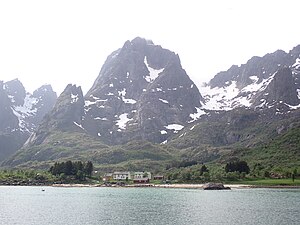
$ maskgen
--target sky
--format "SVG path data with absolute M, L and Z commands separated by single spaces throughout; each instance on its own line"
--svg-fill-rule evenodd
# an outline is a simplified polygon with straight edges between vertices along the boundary
M 180 56 L 182 66 L 198 87 L 204 82 L 208 82 L 216 73 L 229 69 L 233 64 L 238 65 L 246 63 L 252 56 L 262 56 L 280 49 L 287 51 L 300 44 L 299 0 L 167 0 L 153 0 L 149 1 L 141 0 L 50 0 L 12 0 L 8 1 L 0 0 L 0 80 L 7 81 L 18 78 L 30 93 L 44 84 L 51 84 L 54 90 L 59 94 L 63 91 L 67 84 L 71 83 L 82 87 L 84 94 L 88 91 L 97 77 L 108 55 L 115 50 L 122 47 L 126 40 L 131 40 L 138 36 L 151 40 L 156 44 L 175 52 Z

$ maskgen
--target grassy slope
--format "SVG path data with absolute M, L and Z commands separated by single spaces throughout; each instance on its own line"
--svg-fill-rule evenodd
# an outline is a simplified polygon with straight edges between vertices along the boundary
M 259 147 L 251 148 L 246 148 L 248 149 L 243 148 L 236 150 L 226 156 L 223 160 L 236 157 L 247 161 L 250 165 L 261 164 L 265 168 L 289 168 L 300 167 L 300 127 L 292 129 L 286 133 L 277 137 L 269 142 L 269 143 Z
M 296 167 L 300 167 L 300 128 L 297 115 L 295 116 L 280 120 L 267 121 L 258 118 L 257 114 L 251 112 L 237 111 L 221 118 L 221 120 L 205 121 L 199 121 L 198 124 L 187 127 L 166 145 L 160 145 L 142 141 L 132 141 L 124 145 L 111 146 L 103 144 L 96 138 L 83 133 L 74 132 L 70 133 L 66 132 L 52 132 L 41 145 L 36 146 L 18 151 L 14 158 L 6 161 L 6 165 L 23 167 L 38 168 L 48 168 L 53 161 L 62 160 L 81 160 L 83 161 L 92 160 L 96 167 L 108 171 L 112 169 L 137 170 L 149 169 L 154 170 L 163 170 L 167 164 L 175 160 L 194 160 L 205 163 L 217 160 L 222 163 L 226 163 L 229 159 L 236 158 L 246 160 L 252 168 L 255 164 L 260 163 L 264 169 L 283 167 L 291 168 Z M 286 127 L 282 134 L 278 134 L 278 127 Z M 223 121 L 231 121 L 227 124 Z
M 300 179 L 295 179 L 294 181 L 290 178 L 286 179 L 264 179 L 248 180 L 244 180 L 233 182 L 226 182 L 229 183 L 233 184 L 235 183 L 239 184 L 243 184 L 259 186 L 300 186 Z
M 233 158 L 237 158 L 245 160 L 252 165 L 259 163 L 264 164 L 264 167 L 287 167 L 291 168 L 300 166 L 300 130 L 299 113 L 289 114 L 284 118 L 274 118 L 268 121 L 267 116 L 256 115 L 252 112 L 242 112 L 236 111 L 228 115 L 224 114 L 219 121 L 201 121 L 196 125 L 186 129 L 168 144 L 179 149 L 183 157 L 187 159 L 194 160 L 205 163 L 220 158 L 223 163 Z M 223 121 L 231 121 L 226 123 Z
M 45 140 L 43 144 L 19 150 L 14 157 L 4 162 L 4 166 L 27 168 L 38 168 L 47 169 L 54 161 L 77 160 L 86 161 L 91 160 L 94 164 L 96 168 L 101 168 L 104 170 L 110 170 L 111 168 L 130 169 L 150 169 L 161 170 L 171 160 L 176 157 L 176 150 L 171 147 L 161 145 L 157 145 L 143 141 L 133 141 L 124 145 L 110 146 L 104 144 L 95 138 L 83 133 L 78 133 L 74 132 L 70 133 L 66 132 L 54 132 Z

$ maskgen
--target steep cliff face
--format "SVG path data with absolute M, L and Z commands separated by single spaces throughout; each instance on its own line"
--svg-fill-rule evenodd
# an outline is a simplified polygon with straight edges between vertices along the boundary
M 131 159 L 131 157 L 144 160 L 148 159 L 166 160 L 168 156 L 173 157 L 166 150 L 156 151 L 161 148 L 153 147 L 149 152 L 134 145 L 139 142 L 142 146 L 148 146 L 147 141 L 155 143 L 166 143 L 168 139 L 174 136 L 201 115 L 202 111 L 200 109 L 203 99 L 194 83 L 190 79 L 181 65 L 179 56 L 174 53 L 155 44 L 151 41 L 136 37 L 133 41 L 127 41 L 122 48 L 115 51 L 108 57 L 92 87 L 84 97 L 80 88 L 73 85 L 68 85 L 62 94 L 58 98 L 54 107 L 44 118 L 40 125 L 14 157 L 6 161 L 4 165 L 16 165 L 33 160 L 43 161 L 63 157 L 73 157 L 86 151 L 96 154 L 100 161 L 105 163 Z M 128 144 L 127 151 L 115 149 L 109 150 L 102 143 L 113 145 L 130 143 L 132 140 L 134 144 Z
M 281 68 L 274 74 L 270 82 L 267 87 L 255 96 L 255 100 L 253 102 L 253 106 L 260 108 L 266 107 L 271 108 L 277 105 L 281 105 L 286 106 L 286 112 L 291 108 L 297 107 L 300 103 L 300 99 L 298 97 L 297 84 L 296 86 L 295 80 L 292 74 L 292 70 L 289 68 Z
M 6 82 L 0 82 L 0 161 L 1 161 L 14 153 L 17 149 L 21 148 L 24 143 L 33 131 L 38 125 L 46 113 L 51 110 L 56 100 L 56 94 L 50 85 L 43 86 L 31 94 L 26 91 L 23 85 L 18 79 Z
M 1 104 L 0 111 L 0 128 L 1 132 L 10 132 L 15 129 L 18 129 L 18 120 L 16 116 L 14 114 L 12 109 L 11 108 L 11 101 L 5 90 L 3 88 L 4 86 L 2 81 L 0 81 L 0 106 Z
M 174 53 L 157 45 L 150 41 L 141 38 L 137 38 L 131 41 L 127 41 L 122 48 L 112 53 L 108 58 L 102 68 L 98 77 L 93 86 L 86 95 L 85 110 L 83 125 L 86 130 L 93 135 L 110 144 L 123 143 L 131 139 L 143 139 L 159 143 L 166 140 L 175 133 L 182 129 L 189 121 L 193 120 L 193 116 L 197 114 L 197 110 L 201 105 L 202 98 L 196 86 L 190 79 L 181 65 L 179 57 Z
M 84 111 L 84 100 L 81 88 L 75 85 L 69 84 L 61 94 L 58 98 L 53 108 L 43 119 L 39 127 L 31 136 L 26 142 L 25 147 L 30 147 L 35 145 L 39 145 L 45 142 L 47 142 L 47 138 L 54 132 L 60 131 L 65 132 L 70 132 L 83 131 L 83 128 L 81 124 L 82 118 Z
M 270 105 L 281 105 L 277 107 L 281 113 L 283 113 L 300 107 L 299 103 L 300 95 L 299 71 L 300 61 L 300 46 L 298 46 L 287 53 L 281 50 L 280 50 L 262 57 L 252 57 L 247 63 L 240 66 L 232 66 L 229 70 L 218 73 L 208 84 L 206 87 L 199 88 L 205 99 L 205 104 L 204 108 L 212 110 L 231 110 L 237 107 L 248 107 L 261 110 L 263 109 L 270 108 Z
M 136 166 L 154 162 L 160 165 L 165 160 L 182 159 L 203 162 L 214 160 L 237 149 L 263 149 L 277 137 L 281 137 L 292 130 L 300 128 L 300 46 L 296 47 L 288 53 L 280 50 L 262 57 L 253 57 L 247 63 L 240 66 L 232 66 L 228 71 L 220 72 L 204 87 L 200 87 L 200 92 L 181 66 L 179 56 L 173 52 L 142 38 L 136 38 L 131 41 L 126 41 L 122 48 L 115 51 L 108 57 L 92 87 L 84 97 L 81 88 L 70 84 L 58 98 L 54 107 L 42 120 L 39 126 L 24 145 L 10 160 L 5 161 L 4 166 L 28 165 L 36 161 L 42 164 L 48 164 L 61 159 L 84 159 L 93 160 L 101 165 L 120 166 L 129 165 Z M 40 89 L 32 95 L 24 94 L 19 84 L 9 85 L 4 83 L 0 89 L 0 103 L 9 106 L 1 108 L 0 121 L 3 114 L 8 118 L 0 125 L 2 130 L 16 129 L 20 132 L 31 133 L 36 123 L 28 118 L 37 118 L 35 111 L 40 111 L 40 97 L 48 87 Z M 20 110 L 26 104 L 28 111 Z M 14 93 L 20 93 L 20 97 L 14 96 Z M 51 100 L 53 95 L 47 95 Z

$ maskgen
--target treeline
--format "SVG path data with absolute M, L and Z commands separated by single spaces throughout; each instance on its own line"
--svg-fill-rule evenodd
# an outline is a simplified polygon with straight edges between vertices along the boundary
M 210 165 L 210 169 L 205 165 L 201 163 L 197 163 L 194 161 L 188 161 L 176 162 L 169 165 L 166 169 L 166 176 L 168 180 L 174 180 L 180 182 L 207 182 L 214 181 L 212 182 L 221 181 L 232 181 L 236 180 L 243 179 L 250 173 L 250 169 L 246 161 L 235 160 L 237 161 L 233 161 L 226 163 L 228 164 L 218 166 L 214 165 Z
M 225 169 L 225 171 L 226 173 L 231 172 L 237 172 L 249 174 L 250 170 L 250 169 L 246 161 L 233 161 L 235 162 L 230 162 L 226 164 Z
M 65 175 L 66 176 L 74 176 L 76 179 L 83 180 L 87 177 L 91 177 L 93 169 L 93 165 L 91 161 L 89 161 L 86 163 L 79 161 L 71 162 L 73 161 L 68 161 L 64 162 L 57 162 L 49 169 L 50 173 L 56 176 L 60 175 L 61 176 Z

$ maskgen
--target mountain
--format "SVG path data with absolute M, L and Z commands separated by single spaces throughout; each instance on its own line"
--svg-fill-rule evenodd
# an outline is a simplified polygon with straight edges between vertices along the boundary
M 27 93 L 23 85 L 19 80 L 15 79 L 4 83 L 2 80 L 0 83 L 0 151 L 0 161 L 1 161 L 14 153 L 22 146 L 33 131 L 38 127 L 39 123 L 47 112 L 51 110 L 56 100 L 56 94 L 50 85 L 45 85 L 36 90 L 33 94 Z
M 299 130 L 300 126 L 300 85 L 299 81 L 300 71 L 300 44 L 287 53 L 280 50 L 262 57 L 253 57 L 247 63 L 240 66 L 233 66 L 226 71 L 218 73 L 210 82 L 200 89 L 205 103 L 199 108 L 204 112 L 199 119 L 184 130 L 178 135 L 169 140 L 170 145 L 180 150 L 182 156 L 187 160 L 193 159 L 202 162 L 218 159 L 229 159 L 234 157 L 246 159 L 254 164 L 261 155 L 261 161 L 271 164 L 271 158 L 274 165 L 287 166 L 295 166 L 296 164 L 288 163 L 292 154 L 281 146 L 289 146 L 288 144 L 280 145 L 275 144 L 276 139 L 278 143 L 282 140 L 286 140 L 290 133 L 295 134 L 295 130 Z M 300 144 L 300 139 L 294 138 L 291 145 L 294 153 L 295 158 L 290 162 L 296 162 L 300 160 L 299 154 Z M 272 154 L 279 155 L 283 158 L 278 158 L 275 165 L 274 158 Z M 269 158 L 265 158 L 267 154 Z
M 175 135 L 186 126 L 199 117 L 202 97 L 198 89 L 182 68 L 179 57 L 175 53 L 156 45 L 151 41 L 136 37 L 133 41 L 126 41 L 122 48 L 115 51 L 108 57 L 92 87 L 84 97 L 81 88 L 70 84 L 58 98 L 53 109 L 42 121 L 38 129 L 33 133 L 24 146 L 17 154 L 16 158 L 19 158 L 18 154 L 24 155 L 27 151 L 27 160 L 42 160 L 38 157 L 42 153 L 52 159 L 58 159 L 63 156 L 71 158 L 75 151 L 67 150 L 70 145 L 63 137 L 69 140 L 74 140 L 74 136 L 91 140 L 94 146 L 102 146 L 92 149 L 103 155 L 103 151 L 107 151 L 107 145 L 117 145 L 131 143 L 137 143 L 136 140 L 140 140 L 139 145 L 144 146 L 147 142 L 158 143 L 166 143 L 167 139 Z M 170 160 L 173 156 L 163 150 L 159 155 L 156 149 L 162 149 L 157 146 L 150 151 L 156 151 L 156 157 L 152 156 L 152 153 L 142 154 L 137 158 L 141 160 L 148 159 L 167 160 L 165 154 L 169 155 Z M 14 165 L 25 161 L 20 159 L 9 161 L 5 163 Z M 75 147 L 78 152 L 87 150 L 82 143 Z M 62 149 L 59 155 L 57 149 Z M 129 160 L 128 156 L 123 158 Z M 135 148 L 130 145 L 130 149 Z
M 261 57 L 252 57 L 247 63 L 240 66 L 232 66 L 229 70 L 218 73 L 205 87 L 201 88 L 201 92 L 205 99 L 205 108 L 212 110 L 231 110 L 237 107 L 248 107 L 256 109 L 273 108 L 280 112 L 285 112 L 291 109 L 295 109 L 300 107 L 300 84 L 299 80 L 300 72 L 300 44 L 287 53 L 281 50 L 275 52 Z
M 82 123 L 83 127 L 92 135 L 109 144 L 118 144 L 125 143 L 129 140 L 138 139 L 147 140 L 156 143 L 162 143 L 183 128 L 196 117 L 203 99 L 198 89 L 182 67 L 180 61 L 179 56 L 172 52 L 157 45 L 150 41 L 140 38 L 135 38 L 134 40 L 126 42 L 122 48 L 114 52 L 108 57 L 101 70 L 99 75 L 94 84 L 85 97 L 85 114 Z
M 215 161 L 224 162 L 233 158 L 244 158 L 254 165 L 259 155 L 263 158 L 259 159 L 270 166 L 274 160 L 273 155 L 281 156 L 276 165 L 281 166 L 295 166 L 300 161 L 299 152 L 300 141 L 296 134 L 300 127 L 300 45 L 287 53 L 280 50 L 261 57 L 254 57 L 244 64 L 232 67 L 225 71 L 219 73 L 199 91 L 182 67 L 178 56 L 173 52 L 142 38 L 136 38 L 131 41 L 126 41 L 123 47 L 109 55 L 92 87 L 84 97 L 80 87 L 70 84 L 58 98 L 53 108 L 43 119 L 22 148 L 12 157 L 4 162 L 3 166 L 45 168 L 56 160 L 92 160 L 97 168 L 108 171 L 114 169 L 137 170 L 150 169 L 161 170 L 176 161 L 205 163 Z M 295 157 L 292 163 L 287 163 L 293 153 Z M 292 153 L 283 148 L 291 146 Z M 8 95 L 1 101 L 9 101 Z M 10 114 L 3 109 L 6 114 Z

